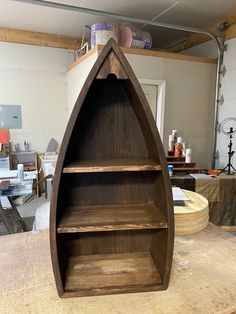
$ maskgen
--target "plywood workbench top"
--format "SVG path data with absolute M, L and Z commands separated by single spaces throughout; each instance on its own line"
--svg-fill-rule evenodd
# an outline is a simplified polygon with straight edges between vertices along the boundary
M 175 251 L 171 278 L 169 287 L 167 291 L 103 296 L 66 299 L 60 299 L 57 294 L 52 271 L 49 247 L 49 239 L 47 231 L 35 233 L 31 232 L 0 237 L 0 313 L 19 313 L 70 314 L 77 313 L 82 314 L 93 313 L 104 314 L 108 313 L 131 314 L 153 314 L 172 313 L 179 314 L 192 313 L 201 314 L 214 313 L 227 314 L 236 312 L 236 237 L 227 234 L 219 228 L 210 224 L 204 231 L 190 236 L 180 236 L 175 238 Z

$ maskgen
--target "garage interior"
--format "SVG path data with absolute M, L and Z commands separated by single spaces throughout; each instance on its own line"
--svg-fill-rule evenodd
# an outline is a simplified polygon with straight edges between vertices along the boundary
M 128 2 L 59 0 L 2 0 L 0 4 L 0 246 L 1 313 L 236 313 L 236 164 L 235 153 L 236 121 L 234 77 L 236 73 L 236 2 L 232 0 L 223 3 L 219 0 L 155 1 L 132 0 Z

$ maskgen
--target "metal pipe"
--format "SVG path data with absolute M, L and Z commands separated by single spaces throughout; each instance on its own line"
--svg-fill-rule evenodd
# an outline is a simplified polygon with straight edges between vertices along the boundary
M 15 1 L 33 4 L 43 6 L 71 11 L 108 17 L 109 18 L 116 19 L 128 22 L 139 23 L 159 27 L 178 30 L 183 31 L 208 35 L 212 39 L 213 39 L 217 47 L 218 56 L 217 71 L 216 83 L 215 104 L 214 121 L 213 144 L 213 150 L 212 167 L 215 168 L 215 159 L 217 136 L 218 112 L 219 107 L 218 102 L 220 81 L 220 77 L 219 73 L 223 57 L 223 51 L 220 42 L 216 36 L 212 33 L 208 31 L 197 28 L 187 27 L 186 26 L 164 23 L 137 18 L 122 15 L 104 11 L 87 8 L 70 5 L 59 3 L 47 1 L 39 0 L 12 0 Z
M 213 138 L 213 148 L 212 165 L 212 169 L 214 169 L 215 168 L 216 156 L 217 135 L 218 120 L 219 106 L 218 100 L 219 98 L 221 78 L 220 73 L 221 66 L 223 63 L 223 52 L 224 52 L 223 48 L 220 47 L 218 50 L 217 70 L 216 79 L 216 84 L 215 99 L 214 118 Z
M 184 26 L 158 22 L 127 16 L 116 14 L 110 12 L 104 11 L 88 8 L 81 7 L 65 4 L 48 1 L 38 0 L 12 0 L 15 1 L 27 3 L 43 6 L 60 9 L 67 10 L 89 14 L 97 15 L 125 21 L 130 22 L 138 23 L 160 27 L 190 32 L 195 33 L 199 33 L 207 35 L 213 39 L 216 43 L 218 47 L 219 48 L 220 48 L 218 40 L 216 36 L 210 32 L 201 29 Z

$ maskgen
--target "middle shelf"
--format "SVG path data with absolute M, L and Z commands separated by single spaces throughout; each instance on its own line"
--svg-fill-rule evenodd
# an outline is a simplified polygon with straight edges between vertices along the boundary
M 112 159 L 95 159 L 76 161 L 71 163 L 63 168 L 63 173 L 73 173 L 104 172 L 108 172 L 131 171 L 160 171 L 161 167 L 159 163 L 157 163 L 150 159 L 130 158 L 116 158 Z
M 146 229 L 167 228 L 167 222 L 164 216 L 154 203 L 147 203 L 143 204 L 133 204 L 111 205 L 76 206 L 65 208 L 57 228 L 58 233 L 88 232 L 95 231 L 129 230 L 134 229 Z

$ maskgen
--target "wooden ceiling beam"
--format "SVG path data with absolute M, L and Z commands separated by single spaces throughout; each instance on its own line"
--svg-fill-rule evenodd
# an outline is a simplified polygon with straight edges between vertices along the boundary
M 208 36 L 204 34 L 200 34 L 196 33 L 185 37 L 185 38 L 180 41 L 177 42 L 172 44 L 168 47 L 167 48 L 168 51 L 173 52 L 180 53 L 178 52 L 183 52 L 183 50 L 189 49 L 193 47 L 208 41 L 212 39 Z M 217 36 L 223 38 L 223 33 L 219 31 L 219 25 L 224 21 L 220 21 L 207 29 L 210 33 L 211 32 Z
M 234 38 L 236 38 L 236 14 L 233 15 L 228 17 L 224 20 L 222 20 L 207 29 L 209 31 L 213 33 L 217 36 L 222 38 L 225 41 Z M 175 43 L 171 44 L 167 49 L 169 51 L 178 53 L 183 51 L 184 50 L 189 49 L 193 47 L 208 41 L 212 39 L 210 37 L 203 34 L 193 34 L 188 36 L 184 39 Z M 223 23 L 224 23 L 229 25 L 229 27 L 225 29 L 219 30 L 221 25 L 223 25 Z
M 37 32 L 25 30 L 9 28 L 4 27 L 0 27 L 0 41 L 15 43 L 34 45 L 51 47 L 67 49 L 74 49 L 75 41 L 77 40 L 79 45 L 80 41 L 81 43 L 81 38 L 77 38 L 73 37 L 60 35 L 45 33 L 41 32 Z
M 229 25 L 229 27 L 225 32 L 225 38 L 224 36 L 225 41 L 233 38 L 236 38 L 236 14 L 231 16 L 227 18 L 226 17 L 226 21 Z

